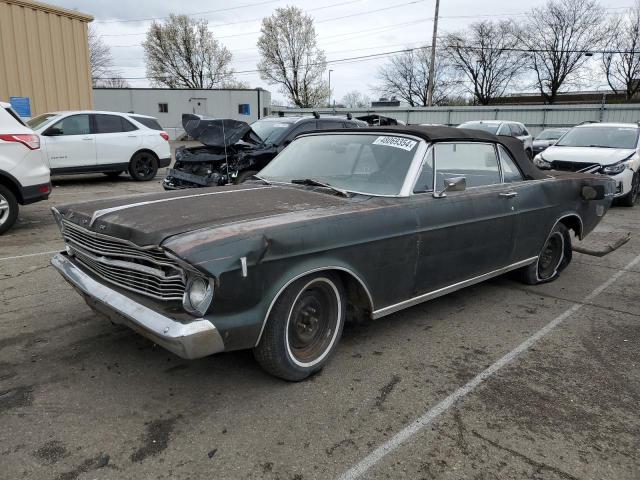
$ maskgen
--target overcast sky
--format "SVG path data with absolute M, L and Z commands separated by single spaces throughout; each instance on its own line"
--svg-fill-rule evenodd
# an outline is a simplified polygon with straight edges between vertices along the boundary
M 196 18 L 206 18 L 216 38 L 231 50 L 238 79 L 248 82 L 251 87 L 262 87 L 271 91 L 274 100 L 285 98 L 275 86 L 270 86 L 260 79 L 258 74 L 246 70 L 255 70 L 258 57 L 256 46 L 262 17 L 271 15 L 276 8 L 293 4 L 306 11 L 314 18 L 320 48 L 324 49 L 329 60 L 386 52 L 431 43 L 435 0 L 286 0 L 194 0 L 178 2 L 170 0 L 99 1 L 95 0 L 50 0 L 54 4 L 93 15 L 95 24 L 105 43 L 111 46 L 115 67 L 125 77 L 146 77 L 142 45 L 151 18 L 165 17 L 171 13 L 188 14 Z M 519 2 L 504 0 L 441 0 L 440 10 L 439 33 L 461 29 L 473 21 L 484 19 L 517 19 L 525 22 L 529 8 L 545 4 L 542 0 Z M 357 90 L 374 97 L 375 74 L 379 66 L 385 63 L 385 57 L 370 60 L 330 65 L 333 98 L 339 100 L 348 91 Z M 616 13 L 632 4 L 634 0 L 606 0 L 601 3 L 609 13 Z M 149 86 L 147 79 L 128 79 L 132 86 Z

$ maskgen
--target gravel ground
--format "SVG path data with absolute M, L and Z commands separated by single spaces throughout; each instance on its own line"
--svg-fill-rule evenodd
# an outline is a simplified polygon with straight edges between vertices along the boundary
M 640 479 L 640 262 L 632 263 L 640 253 L 640 209 L 613 208 L 604 219 L 599 233 L 631 232 L 631 241 L 602 258 L 579 254 L 557 282 L 541 286 L 525 286 L 505 276 L 366 324 L 347 326 L 335 356 L 323 372 L 302 383 L 286 383 L 262 373 L 249 352 L 226 353 L 195 361 L 184 361 L 125 328 L 117 328 L 97 317 L 49 265 L 50 256 L 63 245 L 48 208 L 58 204 L 160 189 L 161 176 L 148 183 L 135 183 L 124 175 L 117 182 L 97 175 L 58 178 L 50 200 L 22 208 L 17 226 L 0 240 L 0 477 L 10 479 L 279 479 L 284 480 L 354 478 L 352 467 L 369 467 L 360 478 L 387 479 Z M 552 327 L 508 362 L 499 360 L 552 322 Z M 439 404 L 438 415 L 414 430 L 415 420 L 431 415 Z M 475 377 L 496 362 L 501 366 L 489 377 Z M 387 450 L 375 450 L 386 442 Z

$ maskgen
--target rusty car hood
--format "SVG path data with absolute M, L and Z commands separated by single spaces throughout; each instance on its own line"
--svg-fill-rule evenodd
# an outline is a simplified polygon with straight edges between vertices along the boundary
M 321 211 L 330 216 L 332 210 L 348 208 L 360 202 L 355 199 L 349 199 L 315 191 L 306 188 L 264 185 L 259 183 L 244 183 L 246 184 L 193 190 L 183 190 L 97 200 L 79 204 L 63 205 L 56 207 L 64 219 L 96 233 L 130 241 L 139 246 L 160 245 L 171 237 L 174 245 L 181 243 L 176 236 L 190 232 L 205 230 L 212 236 L 216 229 L 224 227 L 228 233 L 230 226 L 258 220 L 268 223 L 286 223 L 287 216 L 298 212 Z

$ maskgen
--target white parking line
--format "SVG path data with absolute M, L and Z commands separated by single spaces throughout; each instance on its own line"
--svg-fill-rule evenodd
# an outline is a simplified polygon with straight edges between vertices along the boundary
M 42 255 L 58 253 L 63 249 L 61 247 L 60 249 L 51 251 L 41 252 L 29 254 L 15 256 L 5 257 L 0 258 L 0 261 L 11 260 L 19 259 L 24 258 Z
M 530 349 L 534 344 L 569 317 L 575 313 L 610 286 L 621 276 L 640 262 L 640 254 L 635 259 L 586 296 L 580 303 L 575 303 L 567 310 L 554 319 L 537 332 L 454 392 L 396 434 L 386 442 L 378 447 L 339 477 L 340 480 L 354 480 L 361 477 L 380 461 L 430 424 L 440 415 L 452 407 L 457 401 L 462 399 L 492 375 L 512 361 L 522 353 Z

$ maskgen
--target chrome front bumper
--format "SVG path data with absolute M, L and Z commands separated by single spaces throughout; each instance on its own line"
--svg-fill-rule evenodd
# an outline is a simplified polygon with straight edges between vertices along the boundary
M 106 316 L 113 322 L 126 325 L 137 332 L 179 356 L 186 359 L 195 359 L 219 352 L 224 351 L 224 343 L 217 329 L 210 321 L 203 318 L 195 319 L 188 323 L 182 323 L 143 305 L 107 286 L 95 280 L 73 263 L 65 253 L 59 253 L 52 258 L 51 263 L 61 274 L 84 298 L 86 302 L 93 310 Z

